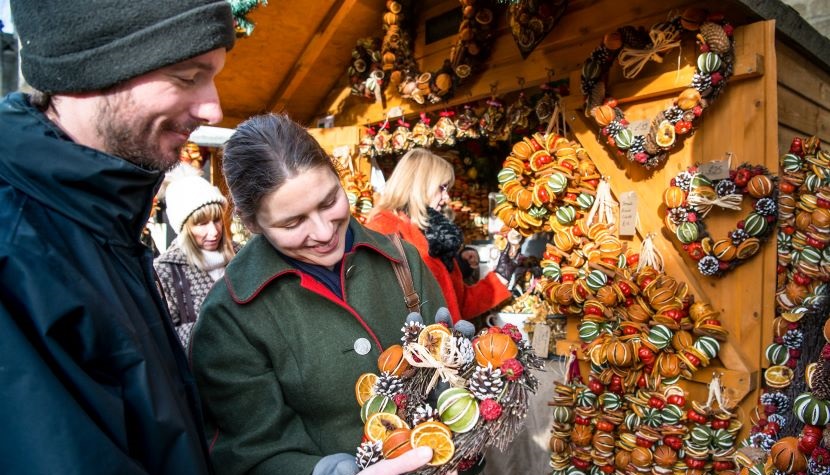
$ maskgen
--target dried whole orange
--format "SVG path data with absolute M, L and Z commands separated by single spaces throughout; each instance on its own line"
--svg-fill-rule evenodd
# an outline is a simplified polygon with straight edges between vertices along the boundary
M 400 377 L 410 366 L 404 357 L 402 345 L 397 344 L 389 347 L 381 353 L 378 359 L 378 367 L 381 372 L 389 373 Z
M 478 364 L 485 367 L 489 364 L 494 368 L 499 368 L 506 360 L 517 357 L 518 352 L 518 348 L 513 340 L 509 335 L 502 333 L 488 333 L 475 340 L 474 345 L 475 357 Z
M 411 438 L 411 431 L 406 428 L 398 428 L 389 433 L 383 441 L 382 448 L 384 459 L 390 459 L 395 458 L 412 449 Z

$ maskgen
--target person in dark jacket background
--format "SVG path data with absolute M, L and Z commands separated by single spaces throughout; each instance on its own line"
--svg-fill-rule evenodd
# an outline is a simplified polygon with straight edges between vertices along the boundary
M 0 103 L 0 203 L 0 368 L 0 466 L 5 474 L 198 474 L 211 473 L 194 383 L 154 278 L 151 252 L 138 241 L 164 170 L 174 165 L 190 132 L 202 123 L 217 123 L 222 116 L 214 80 L 235 40 L 231 10 L 225 0 L 69 2 L 62 0 L 11 0 L 11 10 L 21 41 L 22 72 L 37 95 L 11 94 Z

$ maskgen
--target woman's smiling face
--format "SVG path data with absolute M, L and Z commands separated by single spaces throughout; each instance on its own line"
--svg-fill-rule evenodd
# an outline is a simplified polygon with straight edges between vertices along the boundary
M 349 221 L 349 204 L 338 178 L 333 171 L 325 167 L 317 167 L 305 171 L 294 177 L 287 179 L 277 190 L 263 197 L 256 214 L 256 229 L 280 252 L 299 261 L 331 268 L 342 259 L 345 248 L 345 237 Z

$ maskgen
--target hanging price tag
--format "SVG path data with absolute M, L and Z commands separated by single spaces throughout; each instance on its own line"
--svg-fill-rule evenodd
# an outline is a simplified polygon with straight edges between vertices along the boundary
M 637 197 L 636 192 L 631 191 L 620 194 L 620 221 L 619 232 L 621 236 L 633 236 L 636 232 L 637 210 Z
M 632 132 L 636 136 L 644 136 L 648 134 L 650 127 L 650 121 L 648 120 L 631 121 L 628 126 L 628 130 Z
M 542 358 L 547 358 L 549 350 L 551 330 L 549 326 L 543 323 L 537 323 L 534 327 L 533 337 L 531 345 L 535 354 Z
M 731 161 L 728 157 L 727 159 L 704 163 L 698 166 L 698 171 L 711 180 L 720 180 L 729 178 L 729 173 Z

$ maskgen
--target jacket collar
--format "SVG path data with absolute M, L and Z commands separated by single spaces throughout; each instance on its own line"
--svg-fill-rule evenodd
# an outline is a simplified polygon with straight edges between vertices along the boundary
M 224 279 L 233 300 L 240 304 L 244 304 L 253 300 L 264 288 L 277 279 L 289 276 L 300 276 L 302 286 L 307 283 L 308 276 L 288 264 L 262 235 L 257 234 L 249 241 L 229 264 L 224 275 Z M 362 248 L 375 252 L 394 262 L 400 262 L 402 257 L 390 239 L 385 236 L 369 231 L 357 222 L 354 218 L 350 218 L 350 227 L 354 235 L 354 240 L 352 251 L 344 256 L 344 269 L 346 257 Z
M 163 177 L 161 172 L 144 169 L 125 160 L 73 142 L 53 123 L 45 115 L 29 104 L 27 96 L 15 92 L 0 103 L 0 129 L 5 132 L 0 144 L 0 179 L 45 206 L 89 229 L 100 241 L 129 246 L 136 245 L 149 216 L 154 194 Z

